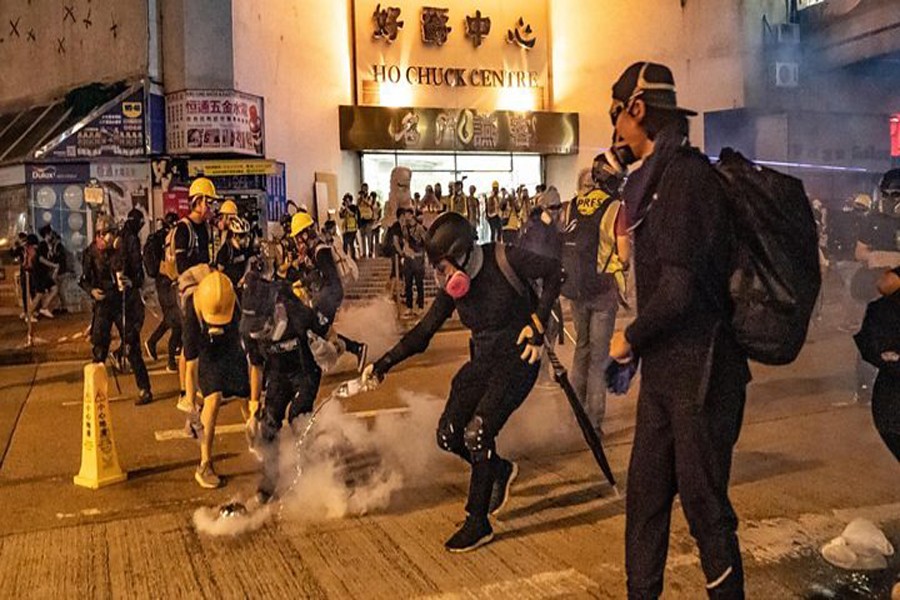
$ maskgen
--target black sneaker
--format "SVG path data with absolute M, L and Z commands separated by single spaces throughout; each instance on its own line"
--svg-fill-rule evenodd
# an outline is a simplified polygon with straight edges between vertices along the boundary
M 468 552 L 489 543 L 494 537 L 493 531 L 490 524 L 486 518 L 478 519 L 470 515 L 459 530 L 445 542 L 445 547 L 449 552 L 456 553 Z
M 503 459 L 501 459 L 501 464 L 493 485 L 489 507 L 489 514 L 493 516 L 497 515 L 507 503 L 512 485 L 518 474 L 519 468 L 516 462 Z
M 153 397 L 150 390 L 140 390 L 138 397 L 135 401 L 135 406 L 141 406 L 149 404 L 153 401 Z

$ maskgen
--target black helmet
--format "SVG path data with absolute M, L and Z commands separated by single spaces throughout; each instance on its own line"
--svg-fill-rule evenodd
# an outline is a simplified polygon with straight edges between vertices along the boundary
M 592 179 L 595 186 L 612 196 L 617 196 L 624 178 L 625 172 L 620 163 L 615 153 L 611 149 L 597 155 L 594 159 L 591 172 Z
M 164 223 L 167 228 L 175 226 L 179 220 L 176 212 L 170 212 L 165 213 L 164 219 Z
M 460 268 L 465 261 L 468 255 L 472 250 L 477 239 L 476 231 L 466 218 L 457 213 L 449 212 L 441 215 L 433 222 L 427 233 L 425 241 L 425 249 L 431 264 L 436 265 L 443 259 L 447 259 Z

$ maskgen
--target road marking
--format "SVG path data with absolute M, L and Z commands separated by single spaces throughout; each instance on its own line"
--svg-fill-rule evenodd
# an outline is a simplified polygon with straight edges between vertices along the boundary
M 423 600 L 475 600 L 479 599 L 492 600 L 496 598 L 551 598 L 582 595 L 586 592 L 598 590 L 599 586 L 596 582 L 574 569 L 569 569 L 564 571 L 560 571 L 539 573 L 531 576 L 495 583 L 475 588 L 464 588 L 460 591 L 419 597 Z
M 102 511 L 96 508 L 90 508 L 88 509 L 84 509 L 76 513 L 56 513 L 56 518 L 61 520 L 64 519 L 76 518 L 80 516 L 97 516 L 103 513 Z
M 394 414 L 406 414 L 411 410 L 407 407 L 390 408 L 346 413 L 361 419 L 372 418 L 383 415 Z M 154 432 L 154 436 L 157 442 L 185 439 L 193 439 L 193 437 L 186 432 L 184 428 L 179 429 L 159 430 Z M 241 433 L 245 431 L 245 423 L 233 423 L 229 424 L 216 425 L 216 435 L 223 435 Z
M 126 401 L 132 399 L 132 397 L 127 395 L 118 395 L 109 398 L 108 402 L 112 403 Z M 61 405 L 65 407 L 76 406 L 83 406 L 83 400 L 62 401 Z
M 154 434 L 156 441 L 160 442 L 181 439 L 193 439 L 193 437 L 186 432 L 184 428 L 175 429 L 156 431 Z M 217 425 L 216 430 L 216 435 L 221 435 L 239 433 L 245 432 L 245 423 L 237 423 L 235 424 L 227 424 Z

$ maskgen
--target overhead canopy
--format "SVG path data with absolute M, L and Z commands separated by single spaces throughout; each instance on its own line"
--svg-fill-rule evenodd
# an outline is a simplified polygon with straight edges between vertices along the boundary
M 35 159 L 84 157 L 76 153 L 72 156 L 54 156 L 53 150 L 63 146 L 85 127 L 104 115 L 112 108 L 120 104 L 136 93 L 143 93 L 141 84 L 129 85 L 118 83 L 111 85 L 94 84 L 73 90 L 62 99 L 52 103 L 0 115 L 0 165 L 21 162 Z M 143 138 L 143 127 L 139 135 Z M 142 138 L 139 146 L 144 147 Z

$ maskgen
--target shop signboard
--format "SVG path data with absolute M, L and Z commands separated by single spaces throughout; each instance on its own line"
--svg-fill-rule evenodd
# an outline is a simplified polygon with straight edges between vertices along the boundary
M 340 138 L 342 150 L 394 150 L 476 152 L 528 152 L 544 154 L 577 154 L 579 140 L 579 119 L 577 113 L 495 111 L 484 112 L 471 109 L 397 108 L 366 106 L 340 106 Z
M 145 101 L 143 87 L 119 99 L 100 113 L 46 154 L 49 158 L 62 158 L 133 157 L 146 155 L 145 120 Z
M 286 175 L 285 164 L 277 161 L 275 173 L 267 177 L 266 188 L 267 199 L 266 206 L 266 218 L 270 221 L 277 221 L 287 210 Z
M 90 168 L 88 163 L 59 163 L 57 164 L 32 164 L 26 165 L 25 179 L 27 184 L 50 183 L 84 182 L 88 180 L 90 176 Z
M 262 97 L 231 90 L 187 90 L 166 95 L 166 140 L 168 152 L 174 154 L 237 154 L 264 157 L 264 110 Z
M 187 189 L 181 188 L 176 188 L 163 193 L 163 210 L 164 214 L 171 212 L 176 213 L 180 218 L 188 215 L 190 211 L 190 203 Z
M 892 158 L 900 158 L 900 113 L 892 115 L 890 119 L 891 154 Z
M 276 175 L 276 161 L 259 159 L 261 160 L 192 160 L 188 162 L 188 175 L 192 178 L 202 175 L 208 177 L 237 176 L 246 175 Z
M 87 204 L 97 206 L 102 205 L 105 199 L 104 189 L 98 180 L 93 177 L 87 184 L 84 189 L 84 200 Z

